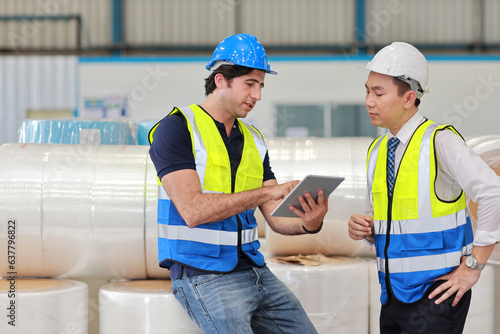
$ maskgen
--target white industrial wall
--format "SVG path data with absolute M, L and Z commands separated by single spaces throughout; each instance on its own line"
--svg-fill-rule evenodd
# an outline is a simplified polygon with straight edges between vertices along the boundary
M 157 62 L 152 60 L 111 62 L 107 61 L 80 61 L 80 111 L 83 98 L 109 94 L 121 94 L 129 96 L 129 117 L 136 122 L 148 120 L 160 119 L 174 107 L 194 103 L 200 103 L 204 100 L 203 80 L 208 74 L 204 67 L 209 58 L 169 59 L 163 58 Z M 450 58 L 430 58 L 430 93 L 423 97 L 420 109 L 423 114 L 437 122 L 453 124 L 465 136 L 488 134 L 500 134 L 500 59 L 494 60 L 481 59 L 477 60 Z M 249 121 L 258 126 L 266 137 L 273 137 L 275 133 L 275 104 L 313 104 L 332 103 L 363 104 L 365 95 L 364 83 L 368 73 L 358 67 L 366 64 L 367 58 L 321 58 L 317 57 L 305 58 L 270 58 L 271 67 L 278 72 L 277 76 L 267 75 L 261 100 L 248 117 Z
M 204 98 L 203 79 L 209 74 L 204 68 L 208 57 L 173 59 L 169 58 L 147 59 L 136 61 L 89 60 L 85 58 L 79 62 L 76 56 L 0 56 L 0 118 L 1 122 L 0 143 L 18 141 L 18 130 L 29 109 L 77 109 L 83 115 L 83 99 L 111 95 L 124 95 L 128 97 L 128 115 L 133 121 L 138 122 L 161 119 L 172 107 L 202 102 Z M 367 73 L 357 67 L 366 63 L 367 59 L 338 57 L 334 58 L 271 58 L 272 67 L 280 73 L 276 76 L 267 75 L 262 99 L 248 117 L 248 121 L 258 126 L 267 138 L 275 136 L 275 105 L 280 104 L 364 104 L 364 84 Z M 429 61 L 431 74 L 430 85 L 431 93 L 424 96 L 421 107 L 422 113 L 435 121 L 454 125 L 466 136 L 489 134 L 500 134 L 500 59 L 494 60 L 464 60 L 448 58 L 443 59 L 431 57 Z

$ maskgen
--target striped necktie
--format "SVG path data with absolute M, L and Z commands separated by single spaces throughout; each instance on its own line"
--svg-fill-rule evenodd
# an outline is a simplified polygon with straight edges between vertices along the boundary
M 399 144 L 399 139 L 395 137 L 393 137 L 388 140 L 387 147 L 387 180 L 388 186 L 389 196 L 392 196 L 393 192 L 394 185 L 395 179 L 394 181 L 395 161 L 395 151 L 397 147 Z

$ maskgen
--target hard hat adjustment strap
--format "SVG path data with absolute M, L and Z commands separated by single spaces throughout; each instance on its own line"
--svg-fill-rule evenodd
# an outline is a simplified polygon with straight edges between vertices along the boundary
M 218 60 L 210 67 L 210 71 L 212 72 L 216 70 L 216 69 L 222 65 L 235 65 L 232 61 L 228 60 Z
M 419 82 L 413 79 L 406 76 L 397 76 L 399 77 L 395 77 L 398 79 L 409 84 L 411 89 L 411 90 L 415 91 L 416 94 L 418 99 L 419 99 L 424 95 L 424 91 L 421 86 Z

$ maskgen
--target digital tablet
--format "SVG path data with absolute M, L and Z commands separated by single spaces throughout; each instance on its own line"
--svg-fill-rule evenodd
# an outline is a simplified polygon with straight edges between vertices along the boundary
M 297 215 L 290 210 L 289 207 L 291 205 L 303 212 L 303 210 L 298 199 L 300 196 L 304 196 L 308 191 L 313 199 L 317 202 L 318 192 L 322 188 L 324 198 L 326 198 L 344 181 L 344 177 L 310 175 L 308 175 L 291 191 L 275 209 L 271 214 L 271 216 L 284 217 L 297 217 Z

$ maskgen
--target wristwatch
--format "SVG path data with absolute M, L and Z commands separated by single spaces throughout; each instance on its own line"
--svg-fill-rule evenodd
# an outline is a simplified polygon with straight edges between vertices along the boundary
M 476 259 L 473 255 L 474 254 L 470 254 L 466 256 L 466 259 L 465 263 L 467 267 L 467 268 L 472 269 L 481 270 L 485 268 L 485 264 L 482 264 L 478 263 Z

